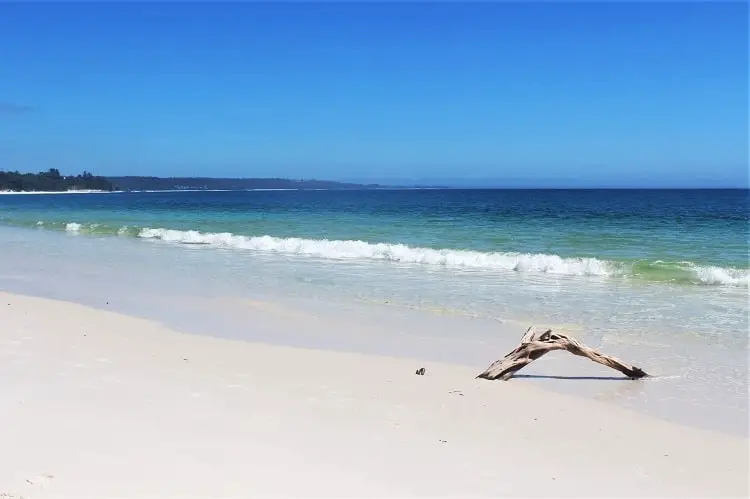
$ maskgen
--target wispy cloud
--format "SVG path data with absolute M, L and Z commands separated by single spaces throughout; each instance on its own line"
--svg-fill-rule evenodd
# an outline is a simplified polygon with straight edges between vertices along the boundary
M 30 106 L 12 103 L 4 102 L 0 101 L 0 116 L 5 116 L 21 114 L 26 113 L 32 110 Z

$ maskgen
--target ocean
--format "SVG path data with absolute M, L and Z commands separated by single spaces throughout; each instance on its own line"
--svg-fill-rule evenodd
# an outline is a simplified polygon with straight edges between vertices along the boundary
M 463 320 L 453 333 L 441 331 L 442 348 L 432 341 L 432 357 L 466 364 L 495 359 L 506 352 L 488 350 L 490 323 L 516 329 L 518 338 L 503 338 L 503 346 L 516 342 L 529 324 L 542 324 L 569 330 L 594 347 L 615 350 L 653 368 L 665 379 L 678 379 L 668 397 L 685 397 L 709 411 L 721 406 L 728 416 L 723 425 L 746 434 L 748 332 L 749 235 L 747 190 L 395 190 L 229 191 L 0 195 L 0 284 L 4 289 L 92 303 L 104 292 L 131 312 L 156 317 L 167 309 L 191 318 L 178 326 L 187 327 L 200 323 L 199 310 L 212 314 L 198 300 L 270 297 L 293 301 L 298 307 L 368 310 L 394 317 L 423 317 L 432 322 Z M 386 354 L 425 355 L 417 338 L 391 340 Z M 621 396 L 625 405 L 658 405 L 655 394 L 646 390 Z

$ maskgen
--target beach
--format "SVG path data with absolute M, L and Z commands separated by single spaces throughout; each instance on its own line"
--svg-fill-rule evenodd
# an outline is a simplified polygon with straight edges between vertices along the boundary
M 750 498 L 750 191 L 748 183 L 747 2 L 534 3 L 488 1 L 486 5 L 381 3 L 129 4 L 27 7 L 23 2 L 3 8 L 0 23 L 4 68 L 0 107 L 0 499 L 327 497 L 428 498 L 503 497 Z
M 108 196 L 3 196 L 0 200 L 0 378 L 3 384 L 1 439 L 0 497 L 335 497 L 563 497 L 746 497 L 748 493 L 748 323 L 745 192 L 574 192 L 448 191 L 114 193 Z M 531 325 L 567 334 L 591 347 L 644 369 L 651 377 L 628 381 L 617 372 L 566 352 L 553 352 L 532 363 L 506 382 L 474 379 L 492 362 L 513 349 Z
M 0 200 L 0 290 L 78 303 L 155 321 L 177 331 L 267 344 L 436 361 L 479 369 L 513 348 L 530 324 L 568 333 L 592 347 L 638 365 L 654 376 L 648 383 L 626 384 L 611 379 L 612 373 L 569 355 L 552 354 L 524 369 L 516 382 L 610 403 L 669 421 L 748 437 L 748 344 L 747 191 L 608 191 L 397 190 L 391 191 L 330 191 L 118 193 L 105 196 L 74 195 L 3 196 Z M 257 308 L 276 315 L 301 317 L 299 328 L 277 328 Z
M 602 402 L 550 392 L 527 384 L 473 379 L 480 369 L 413 359 L 279 346 L 181 333 L 151 321 L 61 301 L 0 293 L 2 401 L 0 492 L 5 497 L 247 497 L 251 496 L 444 497 L 496 496 L 747 497 L 747 439 L 662 421 Z M 257 305 L 251 312 L 279 330 L 299 327 L 299 318 L 285 317 Z M 422 366 L 425 376 L 414 374 Z

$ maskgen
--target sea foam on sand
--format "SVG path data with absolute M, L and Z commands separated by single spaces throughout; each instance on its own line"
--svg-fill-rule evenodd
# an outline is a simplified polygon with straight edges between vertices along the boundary
M 69 303 L 0 293 L 0 377 L 3 395 L 0 404 L 0 498 L 174 497 L 341 496 L 351 497 L 592 496 L 708 497 L 748 495 L 748 440 L 661 421 L 594 401 L 552 393 L 524 384 L 475 380 L 476 370 L 451 365 L 365 355 L 280 347 L 177 333 L 152 322 Z M 419 366 L 427 369 L 424 376 L 414 375 Z

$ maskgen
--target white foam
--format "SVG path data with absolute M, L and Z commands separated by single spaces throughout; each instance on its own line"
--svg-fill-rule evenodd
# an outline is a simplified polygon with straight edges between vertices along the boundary
M 750 283 L 750 274 L 747 270 L 737 269 L 732 269 L 713 266 L 699 266 L 689 263 L 687 265 L 701 283 L 707 284 L 736 286 L 741 287 L 748 287 Z
M 249 237 L 226 233 L 203 233 L 196 231 L 145 228 L 141 230 L 137 237 L 186 244 L 203 244 L 212 246 L 340 260 L 382 260 L 403 263 L 422 264 L 457 268 L 494 269 L 569 275 L 591 275 L 604 276 L 618 273 L 613 263 L 592 258 L 563 258 L 557 255 L 512 253 L 488 253 L 474 251 L 412 247 L 403 244 L 371 243 L 347 240 L 321 240 L 294 238 L 280 238 L 269 236 Z
M 631 264 L 590 258 L 566 258 L 553 254 L 531 253 L 494 252 L 416 247 L 402 244 L 370 243 L 359 240 L 344 240 L 281 238 L 267 235 L 250 237 L 229 233 L 216 233 L 158 228 L 143 228 L 136 236 L 143 239 L 156 239 L 172 243 L 198 245 L 291 255 L 333 260 L 374 260 L 462 269 L 493 270 L 540 273 L 570 276 L 602 276 L 615 277 L 632 275 Z M 682 270 L 688 279 L 699 284 L 747 288 L 750 283 L 750 272 L 746 269 L 727 268 L 712 266 L 700 266 L 688 261 L 670 263 L 656 260 L 654 264 L 665 265 Z M 94 229 L 99 224 L 85 225 L 77 223 L 67 223 L 64 228 L 67 232 L 78 233 L 86 229 Z M 116 233 L 121 236 L 128 234 L 129 227 L 121 227 Z

